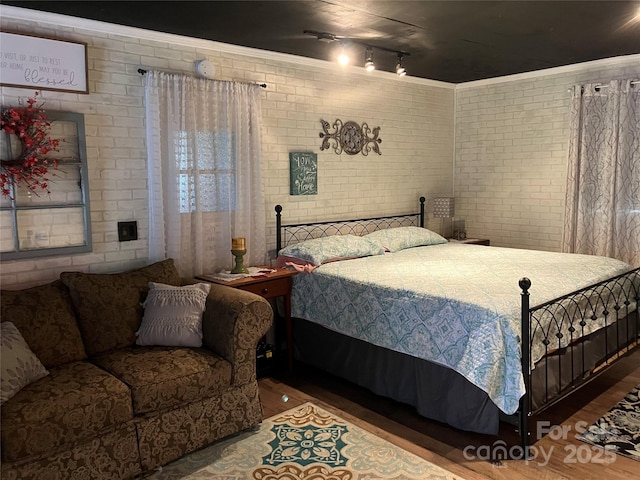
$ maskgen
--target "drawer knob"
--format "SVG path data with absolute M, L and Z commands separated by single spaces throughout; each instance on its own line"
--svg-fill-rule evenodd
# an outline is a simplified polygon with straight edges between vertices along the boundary
M 268 292 L 268 288 L 264 288 L 262 291 L 263 294 L 267 294 Z

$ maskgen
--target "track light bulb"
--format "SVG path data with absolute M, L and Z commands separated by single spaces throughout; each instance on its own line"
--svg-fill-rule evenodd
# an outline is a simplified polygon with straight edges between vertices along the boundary
M 405 76 L 406 74 L 406 70 L 402 65 L 402 55 L 398 55 L 398 62 L 396 66 L 396 74 L 399 76 Z
M 365 66 L 366 71 L 370 72 L 374 70 L 375 70 L 375 65 L 372 58 L 372 52 L 371 48 L 367 48 L 366 50 L 365 61 L 364 68 Z
M 338 57 L 338 63 L 343 67 L 349 64 L 349 57 L 347 53 L 344 45 L 341 46 L 341 51 Z

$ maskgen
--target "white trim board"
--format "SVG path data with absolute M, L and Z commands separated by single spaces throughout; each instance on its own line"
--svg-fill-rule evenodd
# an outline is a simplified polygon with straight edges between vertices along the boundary
M 621 56 L 586 62 L 557 67 L 511 75 L 456 84 L 456 90 L 460 89 L 471 88 L 486 86 L 514 81 L 518 81 L 568 73 L 586 71 L 592 69 L 602 69 L 608 67 L 631 65 L 636 65 L 640 73 L 640 54 Z

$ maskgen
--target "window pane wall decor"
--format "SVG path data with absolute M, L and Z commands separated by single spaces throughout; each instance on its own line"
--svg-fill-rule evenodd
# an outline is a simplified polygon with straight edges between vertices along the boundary
M 92 248 L 91 238 L 89 196 L 84 118 L 82 113 L 47 111 L 47 117 L 51 124 L 50 137 L 61 139 L 58 152 L 53 153 L 59 162 L 57 170 L 50 170 L 49 195 L 45 192 L 32 192 L 24 188 L 15 188 L 13 198 L 3 197 L 0 201 L 0 259 L 4 261 L 36 257 L 90 252 Z

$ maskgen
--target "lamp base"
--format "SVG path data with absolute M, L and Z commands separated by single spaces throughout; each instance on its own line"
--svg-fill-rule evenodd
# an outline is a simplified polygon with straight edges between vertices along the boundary
M 246 249 L 242 250 L 231 250 L 231 252 L 235 258 L 235 262 L 234 267 L 231 271 L 232 274 L 247 274 L 249 273 L 248 269 L 244 265 L 244 260 L 243 258 L 247 251 Z

